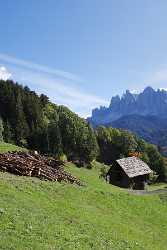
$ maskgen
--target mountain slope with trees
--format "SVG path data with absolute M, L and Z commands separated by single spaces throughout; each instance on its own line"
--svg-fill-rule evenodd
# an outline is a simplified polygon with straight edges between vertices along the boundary
M 110 127 L 108 128 L 102 126 L 97 128 L 96 132 L 97 136 L 97 139 L 100 151 L 98 158 L 99 161 L 106 164 L 110 165 L 111 164 L 116 160 L 120 158 L 122 158 L 130 156 L 136 156 L 138 157 L 148 164 L 152 170 L 156 172 L 157 175 L 158 173 L 158 179 L 161 181 L 167 180 L 167 170 L 163 158 L 159 152 L 158 151 L 156 146 L 147 143 L 143 140 L 128 131 L 115 129 Z
M 151 116 L 150 116 L 130 115 L 129 116 L 125 116 L 117 120 L 110 123 L 111 124 L 106 124 L 106 126 L 111 126 L 117 128 L 126 129 L 133 132 L 137 135 L 149 142 L 157 145 L 161 147 L 166 147 L 167 145 L 167 119 L 159 118 L 161 117 Z
M 36 149 L 43 153 L 52 153 L 58 156 L 65 154 L 67 155 L 68 159 L 72 159 L 77 158 L 81 159 L 83 158 L 85 162 L 89 162 L 96 158 L 98 147 L 93 129 L 89 125 L 85 120 L 79 117 L 64 106 L 58 106 L 50 102 L 47 96 L 43 95 L 38 96 L 35 92 L 30 90 L 28 87 L 24 87 L 12 81 L 4 81 L 0 80 L 0 115 L 3 122 L 3 127 L 1 121 L 0 126 L 0 135 L 3 134 L 4 141 L 10 143 L 14 143 L 20 146 L 24 146 L 32 149 Z
M 78 162 L 79 166 L 87 166 L 91 167 L 91 162 L 96 159 L 107 164 L 112 164 L 115 160 L 119 158 L 137 154 L 146 162 L 150 164 L 151 168 L 156 172 L 160 180 L 166 180 L 166 171 L 163 159 L 155 146 L 149 145 L 131 133 L 112 128 L 106 128 L 102 127 L 94 130 L 88 122 L 74 113 L 64 106 L 59 106 L 50 102 L 47 96 L 43 95 L 38 96 L 35 92 L 12 81 L 4 81 L 0 80 L 0 141 L 4 140 L 7 143 L 12 143 L 30 149 L 34 149 L 46 154 L 51 154 L 59 158 L 67 158 L 68 161 Z M 149 148 L 153 152 L 149 155 Z

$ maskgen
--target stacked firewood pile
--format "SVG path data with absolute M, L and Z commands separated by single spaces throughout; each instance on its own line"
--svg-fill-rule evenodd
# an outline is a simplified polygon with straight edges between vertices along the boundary
M 8 153 L 0 154 L 0 171 L 9 172 L 13 174 L 25 176 L 28 176 L 37 177 L 44 180 L 56 181 L 60 182 L 63 181 L 69 183 L 73 183 L 78 185 L 82 185 L 82 184 L 78 179 L 74 177 L 69 173 L 64 170 L 63 162 L 57 160 L 53 158 L 49 158 L 44 156 L 38 155 L 22 152 L 14 152 L 12 153 Z

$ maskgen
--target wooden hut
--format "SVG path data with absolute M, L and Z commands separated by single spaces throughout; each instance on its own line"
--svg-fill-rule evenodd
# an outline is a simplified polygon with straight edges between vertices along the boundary
M 126 188 L 130 188 L 135 189 L 142 190 L 145 188 L 145 184 L 146 184 L 149 177 L 149 175 L 152 171 L 147 164 L 138 158 L 136 157 L 129 157 L 127 158 L 123 158 L 115 161 L 115 162 L 110 169 L 107 174 L 107 179 L 111 184 Z

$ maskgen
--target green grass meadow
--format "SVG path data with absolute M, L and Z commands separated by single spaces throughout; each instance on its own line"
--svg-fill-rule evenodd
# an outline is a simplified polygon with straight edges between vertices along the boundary
M 27 151 L 25 148 L 19 147 L 15 145 L 7 143 L 0 143 L 0 153 L 3 153 L 15 151 Z
M 0 250 L 55 250 L 59 249 L 64 250 L 74 249 L 85 250 L 89 249 L 100 250 L 123 250 L 127 249 L 138 250 L 167 250 L 167 196 L 163 195 L 148 195 L 142 196 L 131 194 L 124 190 L 105 183 L 99 176 L 99 168 L 96 167 L 92 170 L 82 168 L 78 168 L 71 164 L 67 164 L 66 169 L 82 180 L 85 186 L 81 187 L 63 183 L 56 183 L 41 181 L 35 178 L 14 176 L 7 173 L 0 173 Z

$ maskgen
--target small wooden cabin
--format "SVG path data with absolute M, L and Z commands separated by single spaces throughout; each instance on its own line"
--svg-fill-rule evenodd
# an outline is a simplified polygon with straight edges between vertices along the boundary
M 111 184 L 126 188 L 130 188 L 134 189 L 141 190 L 145 189 L 145 184 L 146 184 L 149 177 L 149 175 L 152 171 L 147 164 L 138 158 L 136 157 L 127 157 L 129 158 L 125 158 L 117 160 L 115 162 L 110 169 L 107 174 L 107 179 Z

